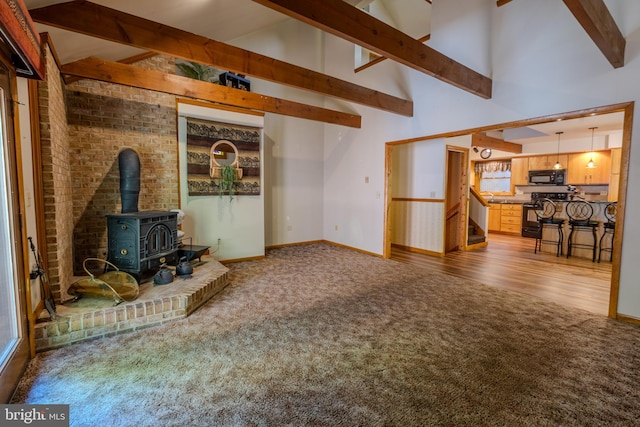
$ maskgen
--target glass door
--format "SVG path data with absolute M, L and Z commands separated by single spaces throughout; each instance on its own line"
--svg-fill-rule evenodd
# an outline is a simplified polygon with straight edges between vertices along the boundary
M 20 210 L 18 176 L 18 161 L 13 128 L 11 88 L 11 76 L 8 69 L 0 61 L 0 152 L 2 156 L 0 163 L 0 254 L 0 324 L 0 403 L 8 402 L 30 356 L 27 329 L 27 318 L 25 302 L 25 282 L 23 262 L 22 235 L 20 227 Z

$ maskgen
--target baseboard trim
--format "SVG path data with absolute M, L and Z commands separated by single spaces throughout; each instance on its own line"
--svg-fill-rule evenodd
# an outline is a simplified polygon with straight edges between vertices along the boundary
M 426 250 L 424 249 L 407 246 L 396 244 L 392 244 L 392 247 L 395 247 L 406 251 L 423 254 L 433 256 L 444 257 L 445 253 Z
M 640 325 L 640 319 L 630 316 L 623 315 L 617 314 L 615 319 L 636 325 Z

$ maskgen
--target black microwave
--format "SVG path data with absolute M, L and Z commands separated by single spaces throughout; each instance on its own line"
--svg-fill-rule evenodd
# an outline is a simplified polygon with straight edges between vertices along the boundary
M 528 176 L 530 185 L 565 185 L 566 169 L 559 169 L 557 170 L 553 169 L 551 170 L 530 170 Z

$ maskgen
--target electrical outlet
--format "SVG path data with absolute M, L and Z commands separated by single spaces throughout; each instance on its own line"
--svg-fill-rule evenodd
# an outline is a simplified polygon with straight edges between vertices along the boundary
M 335 225 L 335 231 L 338 231 L 338 225 Z
M 287 225 L 287 231 L 292 231 L 292 225 Z

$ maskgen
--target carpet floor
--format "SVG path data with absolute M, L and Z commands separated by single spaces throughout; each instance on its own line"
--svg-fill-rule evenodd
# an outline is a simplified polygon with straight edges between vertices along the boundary
M 470 281 L 326 244 L 311 244 L 270 250 L 265 259 L 229 265 L 230 285 L 187 319 L 133 333 L 82 343 L 37 355 L 30 363 L 11 403 L 69 403 L 71 426 L 343 426 L 636 426 L 640 417 L 640 327 Z

